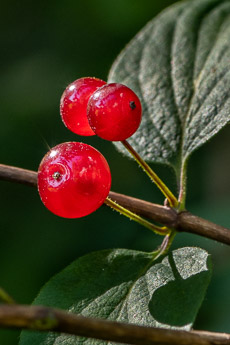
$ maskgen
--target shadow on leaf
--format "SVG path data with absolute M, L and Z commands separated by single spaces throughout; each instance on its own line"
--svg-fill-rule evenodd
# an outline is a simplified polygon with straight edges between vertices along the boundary
M 167 325 L 181 327 L 193 323 L 201 303 L 203 292 L 202 286 L 207 282 L 208 271 L 203 271 L 184 280 L 180 275 L 177 269 L 172 255 L 169 255 L 169 261 L 175 280 L 169 282 L 165 285 L 155 290 L 149 303 L 149 310 L 154 319 L 159 322 Z

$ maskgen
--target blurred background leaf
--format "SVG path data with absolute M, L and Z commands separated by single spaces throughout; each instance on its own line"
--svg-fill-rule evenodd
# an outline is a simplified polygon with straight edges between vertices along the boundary
M 77 136 L 67 130 L 61 122 L 59 114 L 59 103 L 60 97 L 67 84 L 80 77 L 87 76 L 95 76 L 106 80 L 111 64 L 120 51 L 141 28 L 161 10 L 175 1 L 168 0 L 157 1 L 147 0 L 75 1 L 40 1 L 34 2 L 13 0 L 1 3 L 0 20 L 0 41 L 1 45 L 0 66 L 0 111 L 2 120 L 0 128 L 0 162 L 35 170 L 48 148 L 62 142 L 71 140 L 82 141 L 92 145 L 103 153 L 110 164 L 113 178 L 112 190 L 159 203 L 163 202 L 162 196 L 134 162 L 120 155 L 111 143 L 95 138 L 86 138 Z M 160 238 L 136 224 L 120 216 L 104 206 L 92 215 L 78 220 L 67 220 L 56 217 L 45 209 L 34 189 L 21 185 L 0 181 L 0 231 L 1 235 L 0 248 L 0 285 L 19 303 L 31 303 L 39 291 L 40 287 L 52 276 L 81 255 L 97 250 L 108 248 L 124 248 L 151 251 L 159 244 Z M 188 209 L 198 215 L 220 224 L 230 227 L 229 211 L 230 199 L 230 157 L 228 153 L 229 131 L 228 126 L 208 144 L 193 155 L 188 167 Z M 176 237 L 174 247 L 197 245 L 212 253 L 214 277 L 208 290 L 208 294 L 197 321 L 196 327 L 217 331 L 230 332 L 229 314 L 230 252 L 228 247 L 190 234 L 181 234 Z M 153 165 L 161 177 L 176 193 L 176 182 L 172 171 L 165 167 Z M 18 344 L 19 331 L 0 330 L 0 343 L 6 345 Z

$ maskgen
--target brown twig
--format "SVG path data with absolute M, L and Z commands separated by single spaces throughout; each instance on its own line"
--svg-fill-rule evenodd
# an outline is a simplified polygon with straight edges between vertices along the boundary
M 28 185 L 35 187 L 37 186 L 37 173 L 33 171 L 15 167 L 6 165 L 0 164 L 0 179 L 12 182 L 15 182 Z
M 85 317 L 70 313 L 57 309 L 39 306 L 35 306 L 15 305 L 11 306 L 3 304 L 0 308 L 0 327 L 7 328 L 20 328 L 41 331 L 49 331 L 65 333 L 85 337 L 118 342 L 125 344 L 143 345 L 213 345 L 230 344 L 230 334 L 224 334 L 201 331 L 187 331 L 164 329 L 141 326 L 110 321 Z
M 80 336 L 136 345 L 206 345 L 213 345 L 230 344 L 230 334 L 223 334 L 201 331 L 193 331 L 189 332 L 185 331 L 153 328 L 89 318 L 72 314 L 56 309 L 37 306 L 11 305 L 2 305 L 0 308 L 0 327 L 5 328 L 19 328 L 43 331 L 50 331 L 66 333 Z M 229 230 L 186 212 L 177 213 L 174 209 L 154 204 L 141 200 L 116 193 L 110 192 L 110 198 L 118 202 L 125 207 L 136 213 L 161 223 L 167 226 L 173 227 L 180 231 L 186 231 L 210 238 L 225 243 L 230 244 L 230 230 Z M 37 172 L 4 165 L 0 165 L 0 179 L 15 182 L 21 183 L 36 187 L 37 183 Z
M 230 230 L 201 218 L 194 215 L 189 212 L 185 211 L 178 213 L 173 209 L 168 207 L 155 204 L 142 200 L 121 194 L 110 191 L 109 197 L 123 206 L 136 213 L 144 217 L 151 219 L 164 225 L 175 229 L 180 232 L 187 232 L 192 233 L 230 245 Z M 15 182 L 21 183 L 36 187 L 37 183 L 37 174 L 36 172 L 6 165 L 0 164 L 0 179 Z

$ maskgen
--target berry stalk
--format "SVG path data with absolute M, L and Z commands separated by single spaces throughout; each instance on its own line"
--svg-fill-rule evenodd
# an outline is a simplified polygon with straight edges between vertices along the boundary
M 104 202 L 105 204 L 121 214 L 135 221 L 145 227 L 149 229 L 155 233 L 159 235 L 166 235 L 170 234 L 171 230 L 166 227 L 167 226 L 161 227 L 157 226 L 148 221 L 136 214 L 125 208 L 114 201 L 108 197 L 107 197 Z
M 127 141 L 127 140 L 120 141 L 137 162 L 139 165 L 150 178 L 157 186 L 161 191 L 168 201 L 170 206 L 174 208 L 178 207 L 178 200 L 163 182 L 157 175 L 150 167 L 140 156 Z
M 162 255 L 168 254 L 167 253 L 173 241 L 175 236 L 176 236 L 176 232 L 175 229 L 171 229 L 171 232 L 165 236 L 160 246 L 157 250 L 153 252 L 154 257 L 154 261 L 155 260 Z
M 182 162 L 182 166 L 180 180 L 180 184 L 179 201 L 179 211 L 181 211 L 185 210 L 186 194 L 186 177 L 187 179 L 186 173 L 188 161 L 188 159 Z

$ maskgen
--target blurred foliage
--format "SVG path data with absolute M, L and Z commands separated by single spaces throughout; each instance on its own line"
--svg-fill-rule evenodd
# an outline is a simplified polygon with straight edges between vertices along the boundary
M 0 108 L 2 119 L 0 130 L 0 162 L 6 164 L 37 170 L 40 161 L 50 147 L 62 142 L 74 140 L 89 143 L 101 151 L 110 163 L 113 179 L 112 190 L 159 203 L 163 203 L 163 198 L 134 162 L 123 157 L 117 152 L 112 144 L 94 137 L 88 138 L 76 136 L 64 127 L 59 117 L 59 100 L 64 89 L 71 81 L 84 76 L 95 76 L 106 80 L 110 66 L 119 52 L 144 25 L 161 10 L 175 1 L 170 0 L 154 1 L 150 0 L 72 1 L 40 1 L 34 2 L 13 0 L 1 3 L 0 22 L 1 61 Z M 159 244 L 160 239 L 147 230 L 111 211 L 104 206 L 92 215 L 78 220 L 64 220 L 53 215 L 44 208 L 35 189 L 7 182 L 0 181 L 1 194 L 0 203 L 1 208 L 0 277 L 0 285 L 19 303 L 30 303 L 34 298 L 43 284 L 52 276 L 78 257 L 89 252 L 107 248 L 125 248 L 151 251 Z M 230 227 L 229 211 L 230 196 L 230 159 L 228 153 L 229 128 L 225 128 L 217 137 L 194 154 L 189 164 L 188 189 L 188 209 L 196 214 L 220 224 Z M 230 298 L 228 293 L 230 284 L 230 256 L 228 247 L 200 237 L 187 234 L 182 234 L 177 236 L 173 247 L 196 245 L 208 250 L 212 254 L 214 263 L 214 276 L 209 289 L 208 294 L 197 321 L 196 327 L 217 331 L 230 332 L 228 309 Z M 162 178 L 176 191 L 176 183 L 173 173 L 163 166 L 154 166 Z M 0 344 L 17 344 L 19 332 L 2 330 L 0 334 Z

